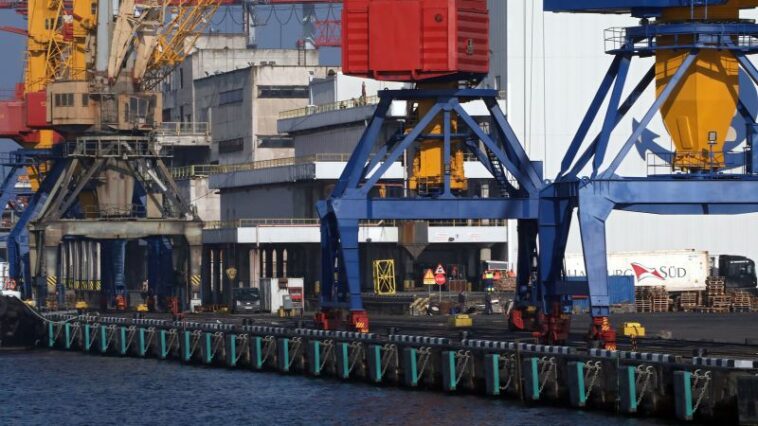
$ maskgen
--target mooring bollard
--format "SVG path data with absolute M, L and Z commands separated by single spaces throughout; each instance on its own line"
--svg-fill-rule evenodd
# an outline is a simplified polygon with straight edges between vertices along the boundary
M 484 361 L 485 388 L 487 395 L 494 396 L 500 395 L 500 358 L 498 354 L 484 354 Z

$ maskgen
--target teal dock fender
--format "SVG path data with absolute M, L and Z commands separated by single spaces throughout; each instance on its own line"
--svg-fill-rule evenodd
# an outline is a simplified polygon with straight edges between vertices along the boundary
M 627 413 L 629 414 L 636 413 L 638 409 L 637 402 L 636 367 L 632 366 L 621 366 L 618 373 L 620 409 L 623 413 Z
M 484 365 L 483 365 L 485 380 L 485 390 L 487 395 L 492 396 L 500 396 L 500 358 L 499 354 L 484 354 Z
M 369 345 L 367 349 L 367 353 L 368 375 L 371 382 L 376 383 L 382 383 L 383 377 L 382 354 L 382 345 Z
M 585 366 L 583 362 L 570 362 L 567 364 L 568 374 L 569 399 L 572 407 L 585 407 L 586 405 L 588 395 L 587 395 L 585 379 Z

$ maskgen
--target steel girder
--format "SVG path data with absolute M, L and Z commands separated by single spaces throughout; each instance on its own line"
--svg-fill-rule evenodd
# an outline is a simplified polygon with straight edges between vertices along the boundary
M 539 208 L 538 197 L 542 184 L 541 167 L 530 161 L 498 105 L 496 90 L 462 89 L 458 90 L 400 90 L 379 92 L 380 101 L 375 112 L 335 187 L 329 199 L 318 203 L 317 208 L 321 221 L 322 276 L 321 303 L 323 309 L 347 309 L 351 311 L 363 311 L 361 298 L 358 229 L 361 220 L 498 219 L 516 219 L 533 222 L 532 239 L 536 239 L 536 223 Z M 444 188 L 437 197 L 376 198 L 370 192 L 394 162 L 398 161 L 406 150 L 413 148 L 431 122 L 441 114 L 443 118 Z M 498 168 L 514 177 L 516 182 L 501 182 L 501 189 L 509 195 L 491 198 L 476 198 L 456 196 L 450 188 L 451 142 L 463 134 L 466 140 L 465 147 L 492 173 Z M 380 140 L 380 133 L 393 101 L 414 101 L 436 99 L 435 105 L 411 130 L 388 141 Z M 463 108 L 461 102 L 483 100 L 490 113 L 489 131 L 485 131 Z M 451 130 L 451 122 L 453 114 L 457 118 L 459 128 L 454 136 Z

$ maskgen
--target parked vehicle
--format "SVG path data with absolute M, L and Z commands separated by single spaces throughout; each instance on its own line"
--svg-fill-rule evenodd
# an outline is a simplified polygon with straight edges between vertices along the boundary
M 233 313 L 256 313 L 262 311 L 260 292 L 258 288 L 236 288 L 233 292 Z

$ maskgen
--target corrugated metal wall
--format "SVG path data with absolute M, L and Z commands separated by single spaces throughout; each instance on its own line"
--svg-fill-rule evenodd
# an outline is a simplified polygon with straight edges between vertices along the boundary
M 613 57 L 604 54 L 604 30 L 611 27 L 636 25 L 636 20 L 626 16 L 562 14 L 543 13 L 541 0 L 507 0 L 507 22 L 508 112 L 510 121 L 532 158 L 545 160 L 546 177 L 553 177 L 558 172 L 560 160 Z M 614 211 L 608 223 L 608 249 L 614 251 L 691 248 L 710 251 L 716 254 L 739 254 L 758 259 L 758 245 L 752 243 L 758 238 L 758 216 L 704 217 L 663 217 Z M 613 134 L 609 153 L 615 153 L 631 132 L 634 120 L 639 120 L 653 100 L 653 92 L 650 88 Z M 633 150 L 620 170 L 620 174 L 641 176 L 647 173 L 647 163 Z M 626 93 L 645 74 L 653 59 L 635 59 L 631 69 Z M 670 148 L 671 142 L 658 115 L 651 124 L 650 130 L 658 136 L 652 138 L 663 147 Z M 580 251 L 578 226 L 573 226 L 568 252 Z M 591 135 L 600 129 L 597 121 Z M 499 28 L 498 23 L 493 21 L 493 28 Z

